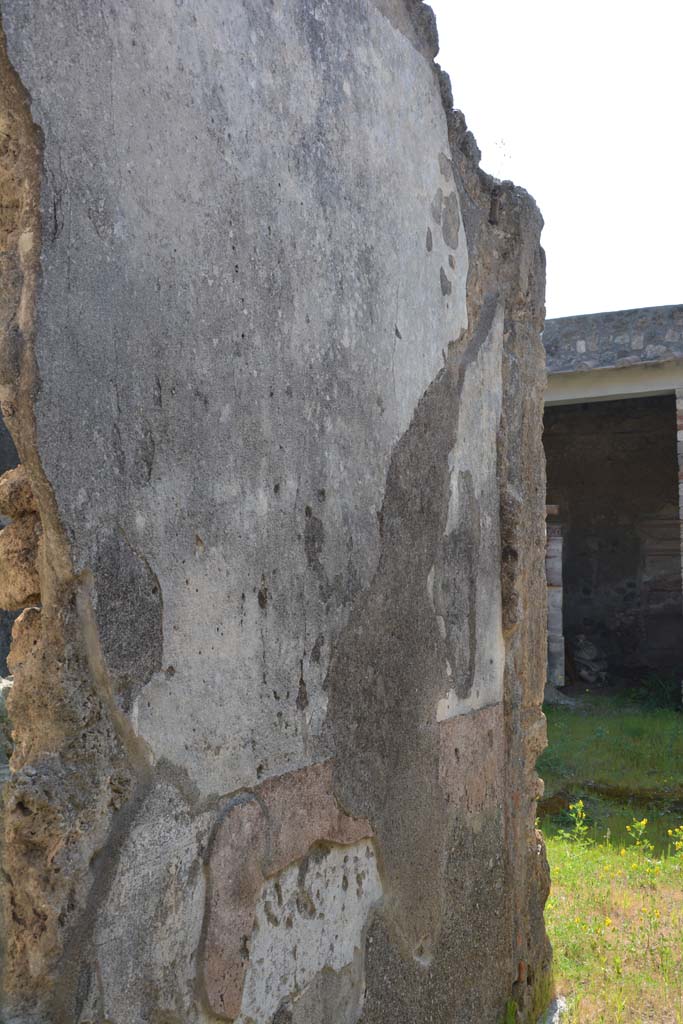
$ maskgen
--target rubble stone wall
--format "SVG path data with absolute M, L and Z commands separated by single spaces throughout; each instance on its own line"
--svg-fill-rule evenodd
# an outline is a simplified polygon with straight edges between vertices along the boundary
M 431 10 L 415 0 L 208 0 L 0 1 L 3 28 L 0 257 L 6 266 L 0 310 L 0 399 L 22 463 L 0 494 L 9 606 L 21 610 L 12 639 L 14 754 L 4 797 L 4 1019 L 13 1024 L 144 1024 L 391 1022 L 399 1020 L 496 1024 L 513 998 L 523 1019 L 534 1017 L 548 990 L 549 951 L 541 917 L 549 880 L 541 838 L 534 830 L 545 670 L 544 493 L 541 427 L 544 383 L 542 219 L 529 195 L 478 170 L 479 153 L 435 60 L 438 44 Z
M 574 316 L 547 320 L 544 327 L 543 339 L 547 354 L 547 368 L 551 374 L 600 368 L 621 367 L 639 364 L 656 364 L 683 357 L 683 305 L 671 305 Z

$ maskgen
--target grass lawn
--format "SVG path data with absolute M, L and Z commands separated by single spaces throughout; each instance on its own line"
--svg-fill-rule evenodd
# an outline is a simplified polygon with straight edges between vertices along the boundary
M 547 707 L 549 746 L 538 761 L 538 770 L 545 783 L 546 799 L 558 794 L 564 795 L 564 806 L 581 796 L 586 804 L 594 839 L 603 839 L 608 828 L 615 842 L 625 843 L 627 836 L 626 827 L 634 818 L 648 817 L 650 837 L 661 851 L 668 846 L 667 832 L 673 818 L 683 821 L 683 713 L 665 710 L 647 711 L 624 703 L 622 698 L 586 696 L 577 710 L 559 706 Z M 563 823 L 561 817 L 543 821 L 550 834 Z
M 538 763 L 549 796 L 562 794 L 575 805 L 543 820 L 552 875 L 552 890 L 545 914 L 555 953 L 556 988 L 568 998 L 571 1024 L 683 1024 L 683 834 L 674 832 L 683 822 L 683 714 L 625 708 L 611 698 L 594 698 L 577 709 L 548 707 L 549 748 Z M 677 837 L 682 851 L 674 849 Z M 633 820 L 648 822 L 639 827 Z

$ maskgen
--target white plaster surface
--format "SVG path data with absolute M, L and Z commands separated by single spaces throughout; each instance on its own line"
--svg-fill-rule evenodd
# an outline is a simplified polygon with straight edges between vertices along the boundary
M 381 898 L 382 892 L 373 845 L 366 842 L 346 847 L 332 847 L 317 858 L 311 855 L 304 878 L 300 864 L 294 864 L 265 886 L 257 907 L 257 920 L 250 944 L 250 961 L 245 983 L 241 1015 L 236 1024 L 269 1021 L 285 997 L 304 991 L 323 967 L 338 971 L 354 961 L 354 953 L 361 946 L 363 931 L 371 909 Z

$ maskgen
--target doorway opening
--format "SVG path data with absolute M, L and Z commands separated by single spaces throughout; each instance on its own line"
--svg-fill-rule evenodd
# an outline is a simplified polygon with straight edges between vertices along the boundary
M 555 518 L 551 530 L 562 534 L 562 621 L 565 649 L 565 681 L 571 685 L 628 689 L 645 686 L 668 686 L 680 704 L 680 682 L 683 666 L 683 616 L 675 397 L 671 394 L 548 407 L 544 416 L 544 442 L 547 464 L 547 499 Z

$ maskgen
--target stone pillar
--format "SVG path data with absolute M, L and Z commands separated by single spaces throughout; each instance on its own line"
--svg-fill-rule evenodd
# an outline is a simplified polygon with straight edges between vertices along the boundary
M 565 666 L 563 622 L 562 548 L 563 544 L 562 525 L 556 522 L 546 525 L 546 568 L 548 623 L 548 682 L 556 687 L 563 687 L 565 683 Z M 546 516 L 556 516 L 559 512 L 559 506 L 549 504 L 546 508 Z
M 476 146 L 434 57 L 439 49 L 431 10 L 417 0 L 358 0 L 351 3 L 137 0 L 102 5 L 42 0 L 0 0 L 0 120 L 9 137 L 0 148 L 0 268 L 0 405 L 31 486 L 0 538 L 0 608 L 22 609 L 11 642 L 13 753 L 4 791 L 1 1020 L 226 1022 L 498 1024 L 516 1003 L 519 1021 L 534 1021 L 548 987 L 549 951 L 541 914 L 550 883 L 541 835 L 536 833 L 537 759 L 545 744 L 542 406 L 544 394 L 542 220 L 528 193 L 480 173 Z M 10 555 L 22 586 L 3 598 Z

